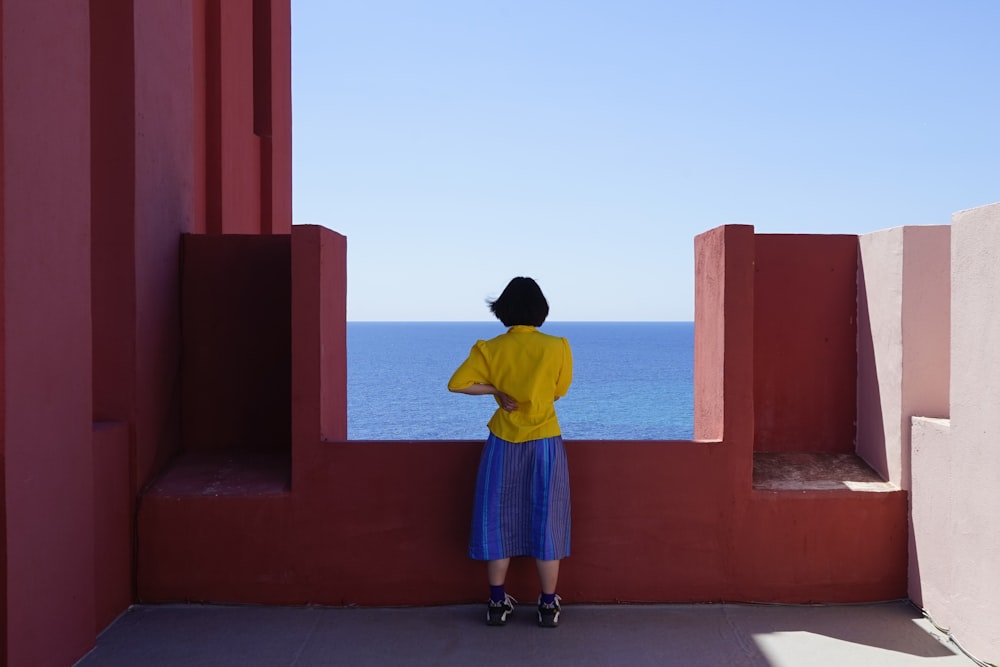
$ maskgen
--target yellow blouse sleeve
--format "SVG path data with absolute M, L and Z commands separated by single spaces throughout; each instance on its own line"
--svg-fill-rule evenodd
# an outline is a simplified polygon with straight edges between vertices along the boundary
M 483 349 L 483 341 L 477 341 L 472 348 L 468 357 L 453 374 L 448 383 L 448 389 L 452 391 L 465 388 L 474 384 L 490 384 L 490 380 L 488 375 L 489 369 Z

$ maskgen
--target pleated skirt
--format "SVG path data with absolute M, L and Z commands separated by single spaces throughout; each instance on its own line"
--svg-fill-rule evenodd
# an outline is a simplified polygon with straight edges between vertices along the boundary
M 570 492 L 566 454 L 561 436 L 518 443 L 507 442 L 491 433 L 484 446 L 478 470 L 469 551 L 469 557 L 478 560 L 493 560 L 518 556 L 529 556 L 543 560 L 558 560 L 570 555 Z

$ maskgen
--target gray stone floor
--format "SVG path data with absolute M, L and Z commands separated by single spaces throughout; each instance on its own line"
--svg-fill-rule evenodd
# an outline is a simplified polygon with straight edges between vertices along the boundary
M 868 605 L 801 606 L 720 604 L 700 605 L 564 605 L 560 628 L 538 629 L 533 605 L 520 605 L 507 627 L 487 627 L 483 622 L 484 606 L 463 605 L 416 608 L 350 608 L 196 605 L 134 606 L 100 635 L 95 649 L 77 663 L 78 667 L 240 666 L 303 667 L 326 665 L 559 665 L 696 666 L 741 665 L 765 667 L 886 667 L 927 665 L 965 667 L 976 664 L 906 601 Z

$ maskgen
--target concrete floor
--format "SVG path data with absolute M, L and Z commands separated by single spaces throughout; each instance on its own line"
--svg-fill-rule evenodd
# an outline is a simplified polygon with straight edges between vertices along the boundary
M 520 605 L 507 627 L 486 627 L 483 621 L 485 605 L 463 605 L 417 608 L 344 608 L 201 605 L 154 605 L 133 607 L 100 635 L 95 649 L 77 663 L 78 667 L 145 667 L 176 666 L 305 667 L 325 665 L 593 665 L 662 666 L 855 667 L 887 667 L 924 665 L 966 667 L 977 664 L 932 626 L 909 601 L 868 605 L 804 606 L 720 604 L 702 605 L 564 605 L 559 629 L 537 628 L 533 605 Z

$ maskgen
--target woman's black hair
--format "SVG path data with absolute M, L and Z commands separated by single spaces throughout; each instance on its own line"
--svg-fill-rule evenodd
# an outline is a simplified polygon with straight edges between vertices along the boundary
M 544 323 L 549 311 L 549 306 L 538 284 L 531 277 L 516 277 L 511 280 L 498 298 L 493 300 L 487 300 L 491 312 L 507 327 L 518 325 L 525 325 L 539 327 Z

